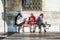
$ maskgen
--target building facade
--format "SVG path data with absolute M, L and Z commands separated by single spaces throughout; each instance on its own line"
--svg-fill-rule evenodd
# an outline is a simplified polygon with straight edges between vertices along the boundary
M 6 12 L 5 18 L 6 17 L 5 24 L 7 25 L 5 27 L 7 28 L 5 29 L 7 33 L 8 31 L 11 31 L 14 32 L 15 31 L 15 28 L 13 27 L 14 26 L 14 19 L 18 12 L 21 12 L 22 13 L 23 17 L 25 17 L 28 18 L 30 14 L 30 13 L 33 13 L 36 16 L 36 19 L 39 16 L 40 13 L 44 13 L 44 19 L 45 19 L 45 21 L 47 21 L 48 24 L 51 24 L 51 27 L 49 27 L 49 29 L 47 29 L 47 32 L 60 32 L 60 21 L 59 20 L 60 20 L 60 0 L 5 0 L 5 12 Z M 26 32 L 29 32 L 25 30 Z M 11 24 L 11 26 L 9 26 Z M 4 27 L 2 27 L 4 29 Z M 36 31 L 38 31 L 38 29 Z M 14 31 L 12 31 L 13 29 Z M 27 28 L 27 29 L 30 30 Z M 12 29 L 12 30 L 9 30 Z M 26 16 L 26 15 L 28 15 Z M 25 28 L 26 29 L 26 28 Z M 2 30 L 2 29 L 1 30 Z

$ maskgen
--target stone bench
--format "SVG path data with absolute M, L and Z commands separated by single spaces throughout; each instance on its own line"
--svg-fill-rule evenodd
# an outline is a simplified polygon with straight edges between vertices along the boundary
M 30 25 L 28 24 L 24 24 L 23 26 L 23 30 L 22 30 L 24 33 L 24 28 L 26 27 L 30 27 Z M 45 23 L 46 26 L 49 26 L 45 29 L 49 29 L 50 26 L 51 28 L 51 24 L 49 24 Z M 38 27 L 37 23 L 36 25 L 35 23 L 36 27 Z

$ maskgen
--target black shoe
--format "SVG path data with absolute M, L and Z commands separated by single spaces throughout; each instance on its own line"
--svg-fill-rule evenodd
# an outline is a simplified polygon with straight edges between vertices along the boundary
M 35 31 L 34 29 L 33 34 Z

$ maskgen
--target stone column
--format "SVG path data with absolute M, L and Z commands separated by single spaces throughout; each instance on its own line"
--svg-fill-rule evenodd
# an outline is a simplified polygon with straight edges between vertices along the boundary
M 14 24 L 15 22 L 15 17 L 18 13 L 19 10 L 20 12 L 20 0 L 5 0 L 5 20 L 3 20 L 7 23 L 8 31 L 9 32 L 16 32 L 16 29 Z

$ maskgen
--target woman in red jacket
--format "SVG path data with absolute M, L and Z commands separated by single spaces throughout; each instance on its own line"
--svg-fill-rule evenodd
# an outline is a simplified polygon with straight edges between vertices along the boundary
M 31 30 L 33 25 L 33 31 L 34 33 L 36 28 L 35 23 L 35 16 L 33 14 L 32 12 L 29 18 L 30 30 L 31 33 L 32 31 Z

